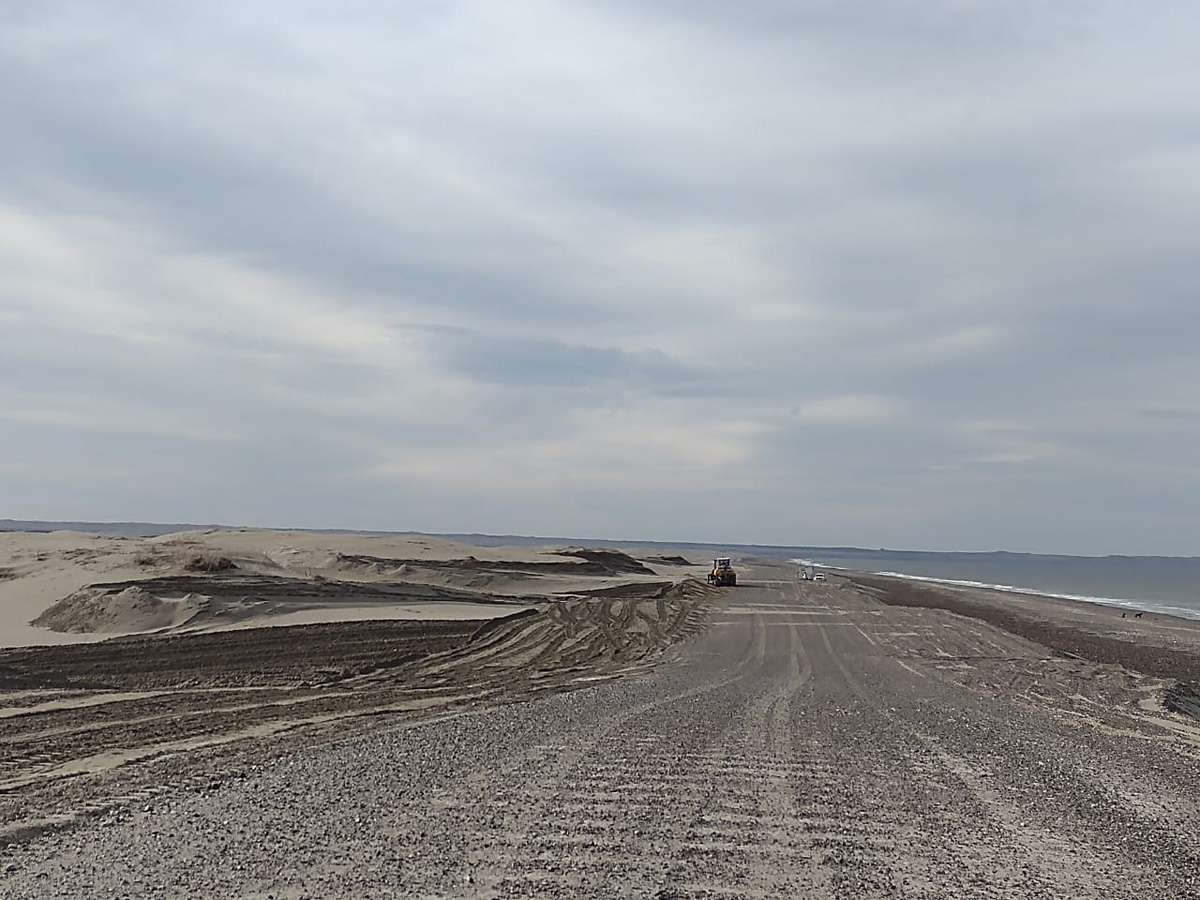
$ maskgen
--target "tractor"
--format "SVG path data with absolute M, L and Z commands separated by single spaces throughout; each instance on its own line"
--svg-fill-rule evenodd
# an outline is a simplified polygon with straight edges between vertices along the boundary
M 713 561 L 713 567 L 707 577 L 708 584 L 719 586 L 727 586 L 731 587 L 736 586 L 736 574 L 732 567 L 730 558 L 718 558 Z

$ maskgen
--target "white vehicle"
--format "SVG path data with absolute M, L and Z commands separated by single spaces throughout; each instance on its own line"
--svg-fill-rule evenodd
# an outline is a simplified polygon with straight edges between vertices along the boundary
M 818 572 L 812 576 L 814 581 L 825 581 L 826 577 L 824 573 Z

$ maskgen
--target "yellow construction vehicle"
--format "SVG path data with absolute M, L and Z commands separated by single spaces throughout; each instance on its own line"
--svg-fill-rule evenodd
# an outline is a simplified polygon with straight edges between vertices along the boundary
M 712 570 L 707 577 L 708 583 L 717 586 L 736 586 L 736 574 L 732 567 L 730 558 L 718 558 L 713 561 L 713 566 Z

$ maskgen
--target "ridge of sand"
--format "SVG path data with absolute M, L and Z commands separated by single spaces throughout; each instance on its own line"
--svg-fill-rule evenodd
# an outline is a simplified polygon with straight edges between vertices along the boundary
M 57 632 L 116 634 L 148 631 L 182 626 L 208 606 L 209 600 L 200 594 L 189 593 L 177 599 L 159 597 L 140 587 L 131 586 L 114 593 L 92 587 L 80 589 L 57 602 L 30 623 Z
M 509 614 L 548 597 L 660 578 L 655 569 L 621 551 L 578 547 L 480 547 L 422 535 L 363 535 L 238 528 L 190 531 L 145 538 L 85 534 L 80 532 L 0 533 L 0 647 L 98 640 L 121 634 L 374 619 L 487 618 Z M 670 580 L 697 574 L 671 565 Z M 406 592 L 388 594 L 385 585 L 403 585 Z M 239 577 L 250 586 L 237 594 Z M 174 582 L 191 579 L 185 590 Z

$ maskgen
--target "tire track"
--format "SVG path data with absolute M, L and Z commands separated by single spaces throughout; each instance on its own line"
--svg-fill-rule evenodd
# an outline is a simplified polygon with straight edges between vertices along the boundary
M 1030 695 L 1009 690 L 1001 703 L 994 689 L 982 689 L 938 667 L 929 667 L 929 675 L 944 688 L 942 703 L 949 699 L 960 707 L 965 694 L 988 698 L 984 707 L 971 706 L 970 716 L 974 732 L 985 734 L 994 758 L 1021 762 L 1002 773 L 991 765 L 966 762 L 979 757 L 979 749 L 952 732 L 938 741 L 910 716 L 906 717 L 908 733 L 923 746 L 926 757 L 938 760 L 989 815 L 1004 824 L 1015 845 L 1034 858 L 1060 859 L 1065 855 L 1091 859 L 1075 889 L 1086 893 L 1104 885 L 1104 874 L 1136 871 L 1138 853 L 1159 855 L 1167 865 L 1200 870 L 1200 856 L 1193 843 L 1180 839 L 1200 813 L 1200 805 L 1174 793 L 1164 772 L 1177 769 L 1182 758 L 1195 759 L 1193 746 L 1176 746 L 1167 754 L 1173 740 L 1188 736 L 1172 735 L 1170 740 L 1147 734 L 1142 711 L 1107 705 L 1105 717 L 1077 711 L 1071 705 L 1087 699 L 1062 693 Z M 1044 738 L 1056 741 L 1061 748 L 1053 765 L 1040 762 L 1046 745 L 1014 731 L 1012 723 L 1033 717 L 1041 721 Z M 1028 667 L 1043 676 L 1046 663 L 1079 666 L 1084 664 L 1024 655 L 994 661 L 1018 672 Z M 1128 757 L 1113 756 L 1105 736 L 1123 736 L 1143 744 L 1147 755 L 1131 765 Z M 1073 807 L 1047 809 L 1044 804 L 1028 805 L 1027 796 L 1053 796 L 1065 790 L 1085 799 Z M 1115 827 L 1133 839 L 1125 854 L 1114 854 L 1111 834 Z M 1112 667 L 1086 663 L 1091 677 L 1080 682 L 1093 688 Z M 1063 877 L 1052 861 L 1039 865 L 1044 879 L 1061 881 Z M 1071 821 L 1072 842 L 1065 843 L 1058 835 L 1065 821 Z M 971 623 L 977 627 L 958 634 L 960 640 L 990 626 Z M 1012 640 L 1024 649 L 1028 642 L 1015 636 Z M 974 660 L 975 646 L 963 645 Z
M 974 900 L 1188 898 L 1200 896 L 1196 816 L 1200 775 L 1167 743 L 1106 731 L 1038 705 L 1027 680 L 1039 670 L 1016 659 L 995 662 L 1028 697 L 971 691 L 931 665 L 918 677 L 886 653 L 885 629 L 907 633 L 918 620 L 839 587 L 781 583 L 726 592 L 733 609 L 696 640 L 667 649 L 653 673 L 526 703 L 490 708 L 293 757 L 281 767 L 197 798 L 148 804 L 145 815 L 36 847 L 17 873 L 0 876 L 0 892 L 17 900 L 45 896 L 47 885 L 70 897 L 93 891 L 153 897 L 159 885 L 196 897 L 377 896 L 491 898 L 760 898 Z M 644 607 L 610 607 L 593 625 L 576 609 L 562 609 L 561 659 L 592 639 L 602 648 L 603 676 L 645 665 L 647 657 L 610 657 L 610 638 L 626 628 L 636 649 L 650 627 L 645 614 L 665 622 L 674 608 L 653 602 Z M 914 637 L 913 652 L 991 650 L 948 620 Z M 476 653 L 497 636 L 494 630 L 461 655 L 465 669 L 480 670 Z M 438 656 L 425 684 L 442 688 L 448 656 Z M 1100 679 L 1088 698 L 1097 703 L 1123 687 Z M 528 669 L 530 644 L 523 641 L 516 652 Z M 539 660 L 528 684 L 544 677 Z
M 251 684 L 239 690 L 197 689 L 186 652 L 179 655 L 176 690 L 121 691 L 122 700 L 73 690 L 65 702 L 14 707 L 0 739 L 0 821 L 0 842 L 51 817 L 62 822 L 96 809 L 102 796 L 119 805 L 144 788 L 157 783 L 166 769 L 175 770 L 167 784 L 188 781 L 188 758 L 210 765 L 213 747 L 226 748 L 233 766 L 236 754 L 255 756 L 372 730 L 381 724 L 572 689 L 649 668 L 675 643 L 693 637 L 704 627 L 719 593 L 696 582 L 665 590 L 652 586 L 653 596 L 583 597 L 557 602 L 545 611 L 484 626 L 478 639 L 470 639 L 473 623 L 458 626 L 463 646 L 423 655 L 395 639 L 396 625 L 380 629 L 380 649 L 389 656 L 372 661 L 368 647 L 374 622 L 328 629 L 352 649 L 362 671 L 336 669 L 324 683 Z M 250 653 L 288 653 L 292 629 L 267 629 L 259 642 L 244 634 L 223 641 L 207 635 L 195 642 L 202 646 L 242 643 Z M 56 651 L 84 656 L 86 666 L 104 652 L 119 656 L 129 643 Z M 154 661 L 156 684 L 164 680 L 168 656 L 162 653 Z M 106 786 L 114 770 L 123 770 L 116 789 Z M 142 641 L 158 654 L 160 643 Z M 173 640 L 184 651 L 190 640 Z M 237 663 L 253 675 L 253 664 Z
M 481 837 L 480 846 L 463 862 L 463 879 L 485 859 L 505 859 L 509 862 L 478 881 L 483 896 L 528 896 L 529 891 L 573 891 L 602 874 L 617 871 L 629 891 L 648 890 L 664 882 L 664 860 L 699 850 L 687 847 L 675 829 L 680 821 L 693 820 L 705 803 L 711 779 L 722 776 L 722 756 L 711 747 L 725 731 L 692 731 L 690 740 L 654 727 L 655 722 L 696 715 L 699 709 L 726 710 L 738 685 L 754 674 L 766 660 L 766 631 L 759 620 L 733 673 L 638 705 L 610 718 L 568 742 L 534 746 L 529 755 L 506 765 L 496 783 L 520 785 L 476 797 L 493 824 Z M 569 829 L 544 826 L 547 821 L 560 821 L 565 816 L 573 823 Z M 642 735 L 631 742 L 629 732 Z M 521 778 L 504 777 L 518 772 Z
M 848 689 L 872 709 L 880 722 L 873 728 L 896 748 L 895 757 L 907 767 L 905 796 L 895 797 L 896 805 L 912 809 L 906 823 L 896 822 L 902 831 L 912 831 L 912 822 L 924 805 L 912 808 L 913 780 L 924 782 L 924 796 L 941 796 L 950 801 L 953 820 L 977 823 L 957 838 L 953 859 L 941 853 L 923 861 L 923 867 L 948 876 L 967 880 L 971 868 L 995 873 L 994 896 L 1051 896 L 1064 889 L 1079 896 L 1098 896 L 1104 886 L 1094 878 L 1096 872 L 1119 871 L 1119 861 L 1097 846 L 1080 840 L 1079 831 L 1068 840 L 1029 827 L 1029 816 L 983 781 L 991 775 L 952 756 L 913 726 L 912 719 L 895 716 L 892 705 L 856 675 L 845 662 L 845 653 L 835 649 L 828 629 L 817 624 L 821 642 Z M 910 881 L 919 877 L 921 867 L 915 864 L 923 855 L 915 835 L 911 835 L 909 852 L 896 857 L 908 862 L 904 868 Z M 898 780 L 885 775 L 872 779 L 879 791 L 894 794 Z M 1081 864 L 1078 868 L 1064 873 L 1061 862 L 1065 855 Z M 892 889 L 897 891 L 900 885 L 893 880 Z M 920 829 L 935 832 L 936 827 Z

